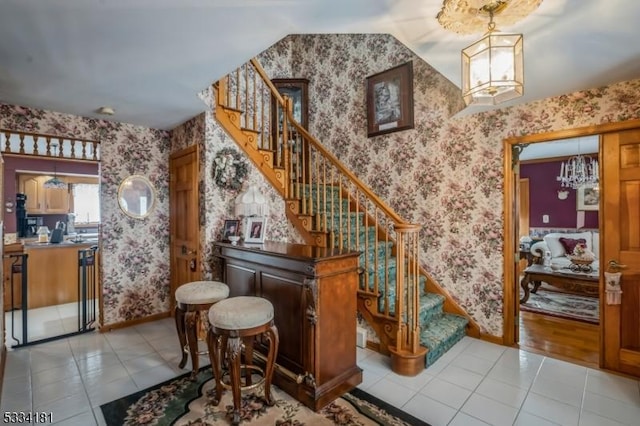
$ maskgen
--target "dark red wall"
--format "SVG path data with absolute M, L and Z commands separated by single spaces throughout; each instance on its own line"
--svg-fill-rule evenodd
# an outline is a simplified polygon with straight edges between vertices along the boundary
M 57 174 L 69 174 L 99 176 L 99 165 L 95 163 L 77 162 L 60 160 L 38 159 L 34 159 L 19 157 L 4 156 L 4 173 L 3 177 L 4 183 L 4 202 L 12 201 L 15 206 L 15 195 L 17 191 L 17 187 L 16 170 L 47 174 L 53 174 L 54 170 L 54 162 Z M 7 213 L 5 207 L 4 217 L 5 233 L 9 233 L 16 232 L 16 222 L 15 207 L 12 213 Z M 46 223 L 52 230 L 56 220 L 65 220 L 65 215 L 43 215 Z
M 569 189 L 568 197 L 564 200 L 558 199 L 558 190 L 562 189 L 556 178 L 560 174 L 561 161 L 550 161 L 552 162 L 521 164 L 520 169 L 521 178 L 529 178 L 530 204 L 530 227 L 565 228 L 576 228 L 577 209 L 576 190 Z M 598 211 L 586 211 L 584 228 L 598 228 Z M 549 215 L 549 223 L 543 223 L 544 214 Z

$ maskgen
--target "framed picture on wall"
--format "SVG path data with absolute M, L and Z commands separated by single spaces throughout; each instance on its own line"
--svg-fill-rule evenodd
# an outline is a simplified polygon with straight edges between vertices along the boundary
M 577 196 L 577 210 L 584 211 L 595 211 L 599 210 L 600 195 L 598 187 L 581 187 L 576 190 Z
M 413 103 L 413 74 L 412 61 L 401 65 L 371 76 L 367 77 L 367 92 L 366 96 L 367 114 L 367 131 L 368 137 L 414 128 Z

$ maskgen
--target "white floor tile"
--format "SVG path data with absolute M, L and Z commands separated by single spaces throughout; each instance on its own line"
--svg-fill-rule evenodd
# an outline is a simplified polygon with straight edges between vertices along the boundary
M 404 377 L 390 371 L 390 358 L 368 349 L 357 348 L 357 363 L 363 370 L 363 381 L 358 387 L 433 425 L 466 426 L 492 424 L 584 426 L 635 425 L 640 417 L 640 385 L 638 381 L 511 348 L 496 345 L 466 336 L 431 366 L 415 377 Z M 177 368 L 181 355 L 173 317 L 106 333 L 94 332 L 27 347 L 8 350 L 0 409 L 7 411 L 33 411 L 39 408 L 56 412 L 55 423 L 66 425 L 106 425 L 99 405 L 191 371 L 191 361 L 182 369 Z M 208 356 L 200 356 L 201 367 L 209 364 Z M 58 316 L 64 315 L 65 309 L 58 309 Z M 43 309 L 35 315 L 46 314 Z
M 461 354 L 452 361 L 450 365 L 451 365 L 467 370 L 480 374 L 484 376 L 489 372 L 495 363 L 494 361 L 490 361 L 483 358 L 477 357 L 464 353 Z
M 457 385 L 472 391 L 479 385 L 483 378 L 483 376 L 479 374 L 470 371 L 451 365 L 449 365 L 437 375 L 438 378 Z
M 405 387 L 413 390 L 418 391 L 423 388 L 430 381 L 435 377 L 425 371 L 424 369 L 421 373 L 415 376 L 407 377 L 409 376 L 403 376 L 393 373 L 388 374 L 384 377 L 389 380 L 399 384 Z
M 406 412 L 419 419 L 428 423 L 433 426 L 446 425 L 451 421 L 456 414 L 457 410 L 421 394 L 417 394 L 401 408 Z
M 489 424 L 482 421 L 476 418 L 470 416 L 462 412 L 458 412 L 451 422 L 447 426 L 485 426 Z
M 367 392 L 372 395 L 396 407 L 402 407 L 416 392 L 389 380 L 385 377 L 368 388 Z
M 524 411 L 521 411 L 518 415 L 514 426 L 563 426 L 558 423 L 552 422 Z
M 579 426 L 621 426 L 626 424 L 621 423 L 614 420 L 603 417 L 591 412 L 587 411 L 582 411 L 579 422 Z
M 486 377 L 481 383 L 476 390 L 476 393 L 490 398 L 515 408 L 520 408 L 527 394 L 527 389 L 523 389 L 515 386 Z
M 495 426 L 512 425 L 518 413 L 518 409 L 478 394 L 473 394 L 462 407 L 461 411 L 473 417 Z
M 582 406 L 582 402 L 584 391 L 584 387 L 576 387 L 561 381 L 548 378 L 548 376 L 538 376 L 535 380 L 530 390 L 532 392 L 579 408 Z
M 622 423 L 632 425 L 640 423 L 640 405 L 632 404 L 627 404 L 619 400 L 608 398 L 604 396 L 587 391 L 585 393 L 583 410 Z
M 549 398 L 533 393 L 529 393 L 523 405 L 522 410 L 550 421 L 558 423 L 564 426 L 574 426 L 578 424 L 579 414 L 580 408 L 566 404 L 553 399 Z
M 432 399 L 447 405 L 458 410 L 463 405 L 472 393 L 472 391 L 440 379 L 441 378 L 433 378 L 424 388 L 420 390 L 420 394 L 427 396 Z

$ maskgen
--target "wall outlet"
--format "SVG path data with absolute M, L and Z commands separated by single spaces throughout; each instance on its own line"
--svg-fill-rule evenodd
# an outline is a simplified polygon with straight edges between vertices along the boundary
M 357 335 L 357 339 L 356 342 L 357 346 L 362 348 L 366 348 L 367 336 L 367 332 L 364 328 L 360 327 L 357 327 L 356 331 Z
M 549 223 L 549 215 L 544 214 L 542 219 L 543 223 Z

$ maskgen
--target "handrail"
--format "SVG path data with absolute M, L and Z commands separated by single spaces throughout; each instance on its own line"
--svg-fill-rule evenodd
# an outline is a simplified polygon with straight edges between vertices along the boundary
M 314 137 L 296 121 L 291 111 L 287 110 L 287 116 L 296 129 L 307 139 L 311 142 L 318 151 L 322 153 L 322 155 L 330 159 L 332 163 L 354 183 L 364 193 L 382 210 L 395 221 L 396 224 L 408 224 L 378 197 L 373 193 L 371 189 L 348 169 L 343 164 L 337 157 L 330 152 Z
M 418 368 L 426 350 L 420 344 L 420 326 L 419 312 L 422 279 L 419 270 L 419 241 L 420 225 L 406 222 L 304 127 L 295 118 L 291 98 L 281 94 L 256 59 L 252 60 L 213 85 L 219 107 L 215 109 L 215 117 L 286 201 L 287 215 L 309 244 L 350 249 L 360 251 L 360 265 L 362 269 L 359 288 L 359 309 L 374 325 L 385 351 L 415 364 L 410 369 Z
M 99 161 L 100 157 L 100 142 L 91 140 L 80 138 L 11 130 L 5 129 L 0 129 L 0 150 L 4 155 L 8 155 L 51 158 L 52 157 L 71 160 Z

